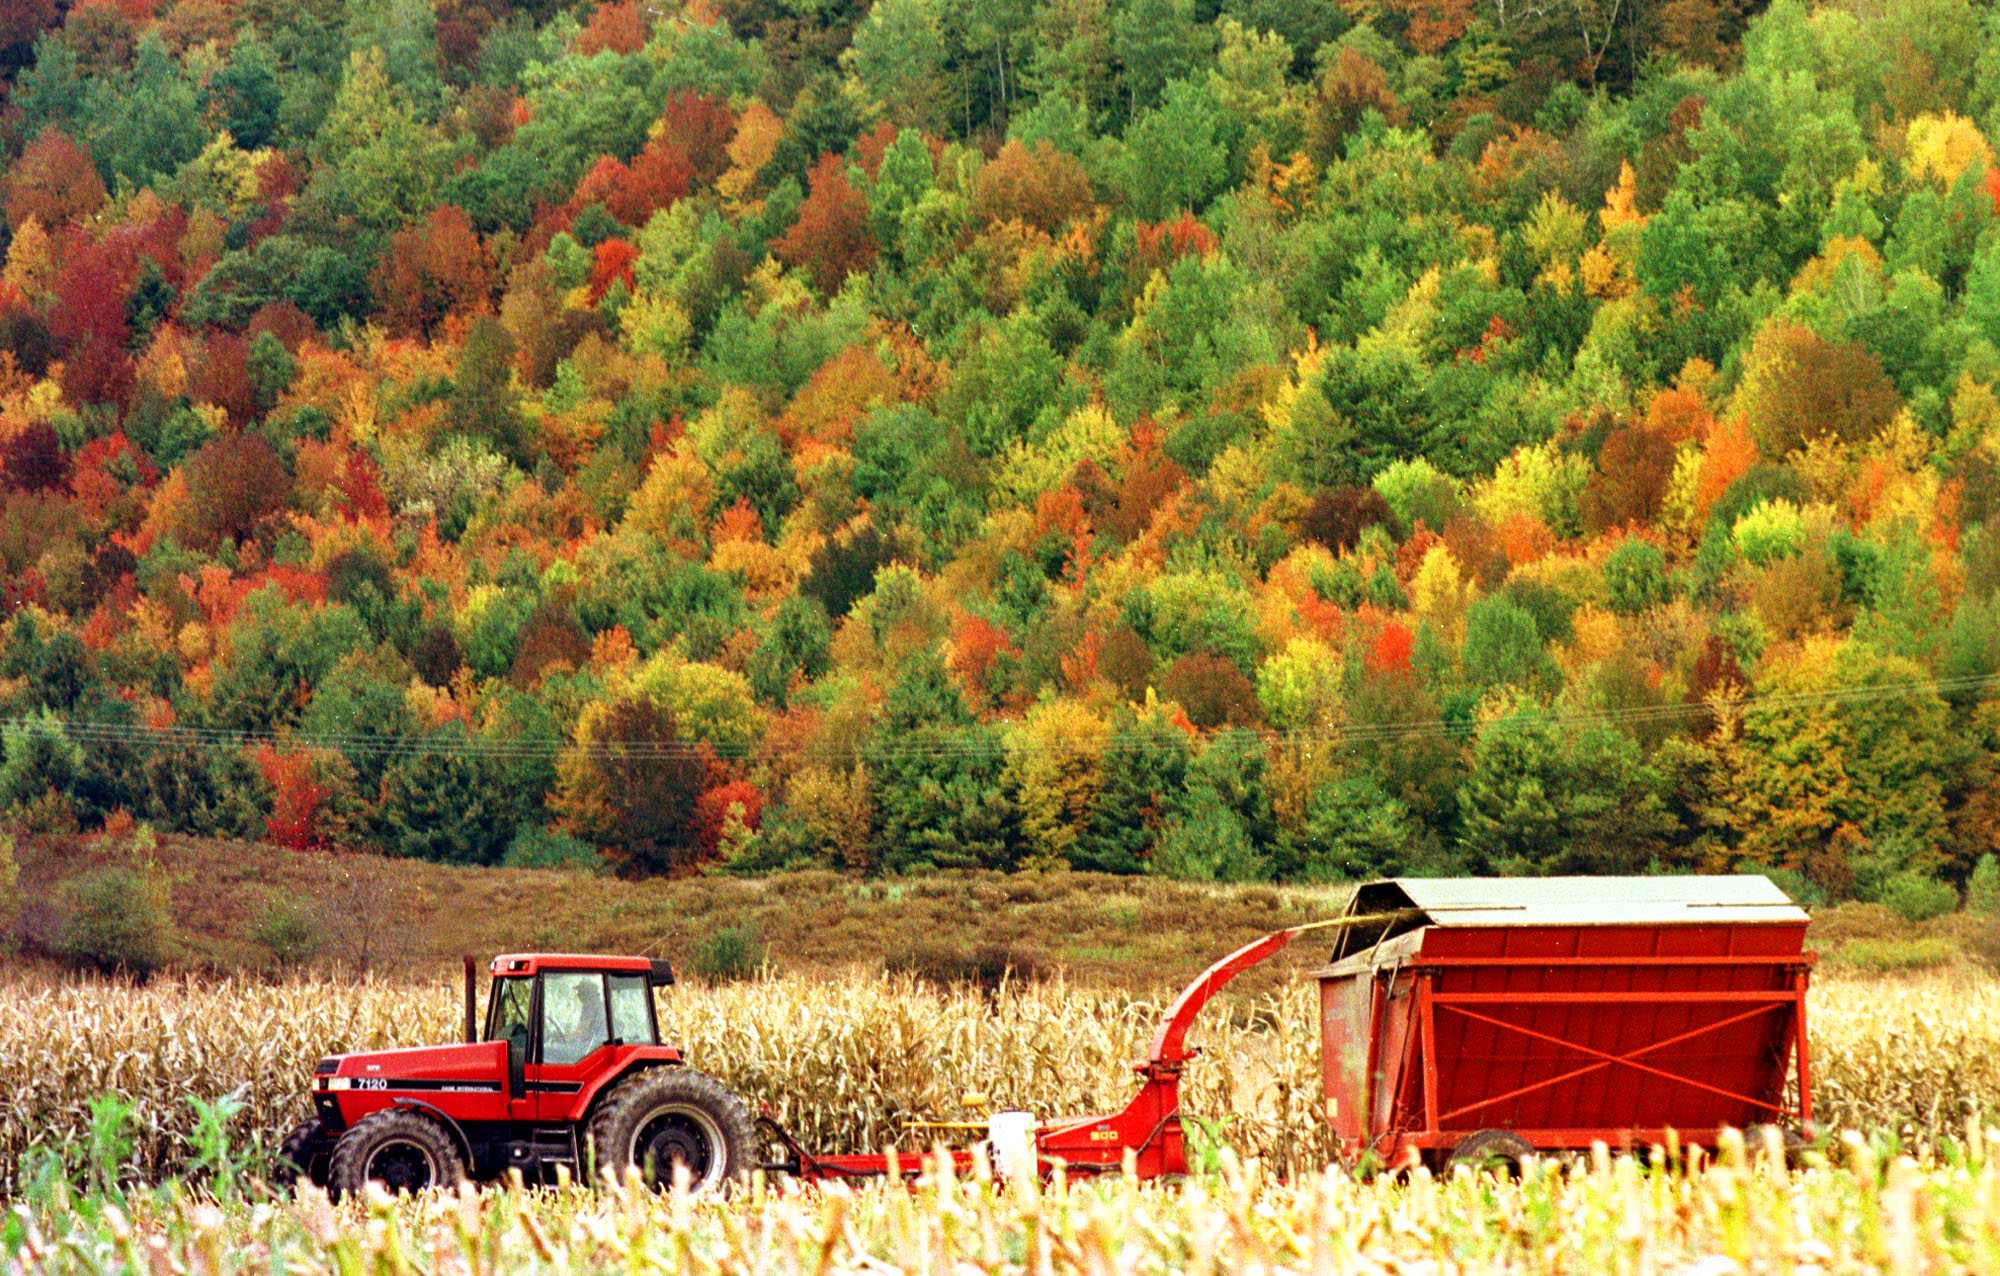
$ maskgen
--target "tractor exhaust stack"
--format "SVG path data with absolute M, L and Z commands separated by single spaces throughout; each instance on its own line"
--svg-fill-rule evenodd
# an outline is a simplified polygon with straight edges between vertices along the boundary
M 478 1041 L 477 1019 L 477 1005 L 476 964 L 473 956 L 466 954 L 463 958 L 464 992 L 464 1041 L 470 1044 Z

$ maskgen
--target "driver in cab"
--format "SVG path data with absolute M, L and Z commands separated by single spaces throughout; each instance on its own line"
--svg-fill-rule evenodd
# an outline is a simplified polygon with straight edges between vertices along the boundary
M 574 1064 L 606 1041 L 606 1027 L 601 989 L 594 980 L 588 983 L 581 981 L 566 981 L 555 990 L 547 1010 L 547 1035 L 543 1050 L 544 1062 L 551 1064 Z

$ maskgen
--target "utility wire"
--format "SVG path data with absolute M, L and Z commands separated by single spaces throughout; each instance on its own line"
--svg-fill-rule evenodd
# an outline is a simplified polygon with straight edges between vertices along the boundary
M 1019 719 L 965 727 L 926 727 L 904 737 L 855 747 L 804 741 L 756 746 L 684 740 L 571 740 L 558 737 L 454 737 L 228 729 L 178 725 L 160 727 L 82 719 L 20 716 L 0 719 L 0 728 L 31 732 L 57 726 L 68 740 L 79 745 L 153 747 L 168 745 L 235 751 L 255 747 L 334 750 L 350 756 L 399 757 L 442 754 L 497 761 L 545 759 L 564 754 L 595 759 L 664 760 L 713 755 L 727 759 L 749 756 L 847 758 L 859 749 L 881 757 L 949 759 L 982 756 L 1000 751 L 1059 752 L 1098 747 L 1102 736 L 1032 738 L 1001 745 L 993 728 L 1019 724 Z M 1928 692 L 1942 695 L 2000 687 L 2000 673 L 1683 701 L 1615 709 L 1575 710 L 1538 715 L 1551 727 L 1580 729 L 1662 723 L 1721 710 L 1781 709 L 1892 699 Z M 1345 725 L 1315 730 L 1250 732 L 1269 745 L 1315 747 L 1468 736 L 1484 724 L 1431 717 Z M 1115 735 L 1101 745 L 1109 754 L 1140 754 L 1178 750 L 1183 741 L 1150 739 Z

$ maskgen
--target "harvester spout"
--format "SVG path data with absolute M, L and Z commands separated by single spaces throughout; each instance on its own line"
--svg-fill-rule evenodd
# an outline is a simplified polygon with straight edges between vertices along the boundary
M 1348 928 L 1380 922 L 1399 920 L 1414 910 L 1400 910 L 1389 913 L 1337 917 L 1268 933 L 1218 960 L 1182 990 L 1170 1007 L 1157 1032 L 1147 1058 L 1139 1065 L 1141 1071 L 1161 1065 L 1178 1064 L 1191 1057 L 1185 1046 L 1186 1033 L 1207 1003 L 1238 975 L 1275 955 L 1303 933 L 1332 928 Z
M 1143 1066 L 1177 1064 L 1191 1057 L 1184 1044 L 1187 1032 L 1204 1007 L 1217 993 L 1240 973 L 1266 960 L 1290 944 L 1307 927 L 1294 927 L 1267 934 L 1231 953 L 1213 964 L 1182 990 L 1169 1009 L 1158 1030 Z

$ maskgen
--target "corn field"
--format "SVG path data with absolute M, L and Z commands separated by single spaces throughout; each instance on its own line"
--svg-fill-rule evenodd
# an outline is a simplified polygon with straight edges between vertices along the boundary
M 473 1190 L 333 1204 L 311 1187 L 290 1198 L 245 1198 L 228 1182 L 217 1196 L 159 1190 L 79 1195 L 60 1182 L 34 1192 L 0 1227 L 0 1271 L 15 1276 L 106 1276 L 147 1271 L 185 1276 L 264 1276 L 270 1272 L 391 1276 L 562 1276 L 621 1271 L 658 1276 L 975 1276 L 1121 1276 L 1171 1272 L 1202 1276 L 1388 1276 L 1482 1272 L 1689 1276 L 1976 1273 L 2000 1270 L 2000 1162 L 1985 1151 L 2000 1132 L 1973 1129 L 1952 1158 L 1911 1159 L 1850 1135 L 1801 1173 L 1786 1172 L 1780 1151 L 1727 1140 L 1714 1161 L 1666 1171 L 1603 1155 L 1570 1172 L 1532 1162 L 1518 1181 L 1463 1172 L 1442 1180 L 1424 1171 L 1355 1181 L 1333 1170 L 1286 1182 L 1225 1155 L 1220 1170 L 1171 1187 L 1118 1178 L 1085 1184 L 997 1182 L 981 1168 L 961 1178 L 939 1163 L 913 1188 L 884 1185 L 777 1193 L 758 1183 L 732 1200 L 709 1204 L 620 1184 L 603 1189 Z
M 680 985 L 660 995 L 664 1028 L 698 1067 L 717 1074 L 793 1129 L 809 1147 L 829 1151 L 927 1147 L 935 1136 L 916 1122 L 967 1118 L 963 1094 L 979 1090 L 996 1106 L 1052 1115 L 1119 1107 L 1135 1086 L 1130 1067 L 1162 1014 L 1161 1002 L 1056 983 L 946 992 L 915 981 L 856 975 L 829 979 L 786 977 L 711 987 Z M 128 985 L 28 981 L 0 985 L 0 1194 L 11 1190 L 22 1155 L 38 1147 L 70 1152 L 90 1145 L 93 1101 L 111 1095 L 131 1107 L 130 1133 L 116 1153 L 126 1181 L 155 1180 L 187 1170 L 201 1100 L 235 1099 L 227 1135 L 238 1149 L 267 1151 L 304 1112 L 310 1066 L 323 1054 L 455 1039 L 459 1003 L 448 986 L 297 981 L 271 984 L 226 981 Z M 1823 1126 L 1883 1134 L 1912 1149 L 1961 1133 L 1978 1113 L 2000 1111 L 2000 982 L 1961 975 L 1909 981 L 1825 980 L 1816 988 L 1811 1008 L 1817 1110 Z M 1317 1102 L 1316 1006 L 1310 988 L 1296 984 L 1266 997 L 1218 1000 L 1198 1024 L 1194 1040 L 1207 1050 L 1187 1073 L 1186 1109 L 1216 1119 L 1225 1144 L 1283 1177 L 1317 1172 L 1329 1159 Z

